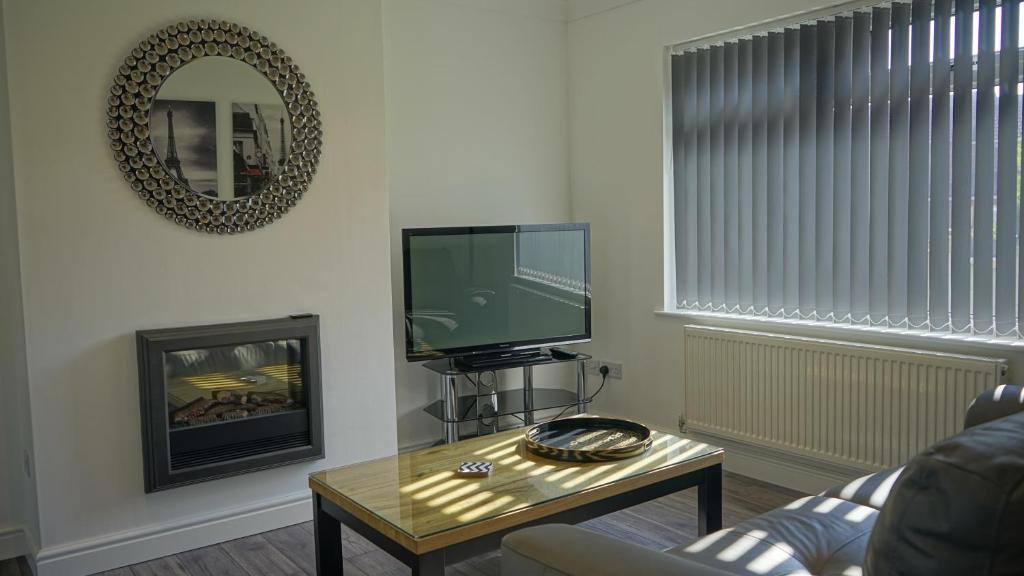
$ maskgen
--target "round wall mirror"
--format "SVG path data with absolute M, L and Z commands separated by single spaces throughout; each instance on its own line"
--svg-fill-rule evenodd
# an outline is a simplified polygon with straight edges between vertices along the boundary
M 119 68 L 107 100 L 107 129 L 118 167 L 136 194 L 161 215 L 184 226 L 204 232 L 235 233 L 260 228 L 285 214 L 305 193 L 318 164 L 323 134 L 316 99 L 305 76 L 285 53 L 263 35 L 237 24 L 213 20 L 189 20 L 161 29 L 139 44 Z
M 264 191 L 281 172 L 287 162 L 290 124 L 284 102 L 268 79 L 247 64 L 230 58 L 215 56 L 192 61 L 172 74 L 158 90 L 150 110 L 150 135 L 153 148 L 164 169 L 176 183 L 211 199 L 230 200 L 245 198 Z

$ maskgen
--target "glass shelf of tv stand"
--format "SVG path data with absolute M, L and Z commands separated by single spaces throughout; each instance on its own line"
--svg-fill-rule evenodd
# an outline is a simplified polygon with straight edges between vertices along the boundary
M 460 364 L 457 360 L 452 358 L 431 360 L 424 363 L 422 367 L 441 375 L 455 376 L 467 374 L 474 375 L 494 371 L 563 363 L 576 363 L 583 362 L 592 358 L 593 356 L 577 352 L 574 358 L 557 358 L 545 353 L 525 359 L 514 359 L 502 364 L 488 365 L 483 368 L 470 368 Z
M 557 409 L 575 406 L 580 403 L 575 392 L 563 389 L 547 388 L 533 388 L 533 400 L 534 406 L 528 410 L 524 410 L 524 396 L 521 389 L 497 391 L 494 395 L 482 393 L 478 396 L 474 394 L 460 395 L 457 400 L 456 420 L 445 420 L 443 400 L 438 400 L 426 406 L 424 411 L 443 422 L 473 422 L 477 420 L 475 404 L 478 400 L 487 404 L 491 404 L 493 399 L 497 399 L 496 412 L 489 412 L 485 418 L 489 420 L 494 416 L 508 416 L 544 410 Z
M 580 353 L 568 358 L 555 358 L 546 352 L 527 358 L 512 359 L 508 362 L 484 367 L 469 367 L 451 359 L 437 359 L 426 362 L 422 366 L 440 377 L 441 399 L 426 406 L 423 410 L 441 421 L 444 433 L 443 443 L 457 442 L 462 436 L 459 424 L 476 422 L 479 434 L 485 428 L 496 429 L 498 416 L 512 416 L 519 419 L 525 425 L 533 425 L 534 413 L 541 410 L 564 409 L 575 406 L 580 414 L 587 409 L 586 373 L 583 365 L 591 356 Z M 477 375 L 469 381 L 479 381 L 479 375 L 487 372 L 521 369 L 523 373 L 523 388 L 483 393 L 478 386 L 475 394 L 459 394 L 457 381 L 460 375 Z M 552 365 L 567 363 L 575 365 L 576 381 L 576 392 L 559 388 L 541 388 L 534 386 L 533 370 L 535 366 Z M 497 405 L 496 414 L 488 410 L 486 414 L 477 411 L 477 407 L 483 408 L 486 404 Z M 485 425 L 485 420 L 491 420 L 492 425 Z

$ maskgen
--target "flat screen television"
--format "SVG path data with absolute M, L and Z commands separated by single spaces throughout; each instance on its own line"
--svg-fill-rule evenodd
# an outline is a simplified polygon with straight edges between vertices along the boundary
M 533 350 L 548 346 L 589 341 L 591 337 L 591 312 L 589 223 L 460 227 L 404 229 L 402 233 L 406 356 L 410 362 L 436 358 L 500 355 L 519 350 Z

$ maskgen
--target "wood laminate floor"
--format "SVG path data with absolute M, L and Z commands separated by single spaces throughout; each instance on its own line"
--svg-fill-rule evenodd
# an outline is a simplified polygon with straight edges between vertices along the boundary
M 31 576 L 31 572 L 24 558 L 13 559 L 0 561 L 0 576 Z
M 228 576 L 315 575 L 312 522 L 301 524 L 102 573 L 102 576 Z M 663 549 L 696 539 L 697 533 L 696 487 L 694 488 L 583 523 L 583 527 L 654 549 Z M 729 526 L 790 502 L 803 494 L 743 476 L 726 473 L 723 480 L 724 524 Z M 357 534 L 343 529 L 345 574 L 357 576 L 402 576 L 410 574 L 409 569 Z M 500 576 L 500 553 L 496 551 L 448 567 L 447 574 L 461 576 Z M 28 576 L 12 561 L 0 562 L 0 576 Z

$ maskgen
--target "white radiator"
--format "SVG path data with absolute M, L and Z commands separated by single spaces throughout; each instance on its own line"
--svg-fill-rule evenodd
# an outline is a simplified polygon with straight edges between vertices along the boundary
M 980 392 L 1001 383 L 1007 368 L 1004 360 L 689 325 L 685 327 L 684 417 L 687 430 L 794 453 L 852 468 L 872 470 L 902 463 L 935 441 L 960 431 L 968 403 Z

